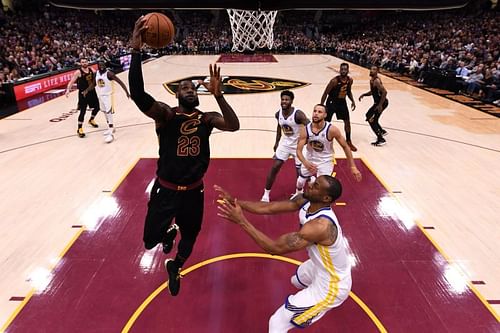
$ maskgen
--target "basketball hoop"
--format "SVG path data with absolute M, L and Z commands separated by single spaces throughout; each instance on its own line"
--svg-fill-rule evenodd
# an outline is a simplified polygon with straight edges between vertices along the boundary
M 230 20 L 233 39 L 232 51 L 242 52 L 246 50 L 254 51 L 257 48 L 262 48 L 266 47 L 270 49 L 273 47 L 274 40 L 273 29 L 277 12 L 276 10 L 266 11 L 262 11 L 234 9 L 227 9 Z

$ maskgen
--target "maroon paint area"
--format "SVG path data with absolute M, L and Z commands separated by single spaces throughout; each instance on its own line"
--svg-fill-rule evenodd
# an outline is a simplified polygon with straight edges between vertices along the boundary
M 396 210 L 397 203 L 361 161 L 356 161 L 364 177 L 360 184 L 354 181 L 344 160 L 339 160 L 336 168 L 337 176 L 343 184 L 343 194 L 339 201 L 347 205 L 334 207 L 356 261 L 353 271 L 353 292 L 365 302 L 389 332 L 500 332 L 500 326 L 493 316 L 467 286 L 457 292 L 456 283 L 447 276 L 448 264 L 418 227 L 403 223 Z M 114 194 L 118 209 L 98 222 L 95 229 L 83 232 L 54 270 L 53 280 L 45 290 L 34 295 L 8 328 L 7 332 L 119 332 L 142 302 L 167 280 L 162 263 L 166 257 L 159 248 L 146 252 L 142 243 L 142 231 L 147 201 L 146 188 L 155 175 L 156 159 L 142 159 L 130 172 Z M 240 258 L 213 263 L 196 270 L 183 277 L 180 295 L 172 298 L 165 289 L 148 306 L 134 323 L 130 332 L 266 332 L 268 319 L 290 293 L 297 292 L 289 282 L 297 266 L 276 260 L 257 258 Z M 262 194 L 266 176 L 273 163 L 271 159 L 217 159 L 212 161 L 205 179 L 205 219 L 195 249 L 185 267 L 222 255 L 246 252 L 262 252 L 248 236 L 236 226 L 217 217 L 213 184 L 221 185 L 242 199 L 259 200 Z M 350 297 L 342 306 L 330 311 L 306 332 L 377 332 L 377 327 Z M 296 213 L 275 216 L 246 215 L 260 230 L 273 237 L 299 228 Z M 294 190 L 295 182 L 293 163 L 287 162 L 278 176 L 271 194 L 271 200 L 287 199 Z M 307 255 L 302 251 L 288 256 L 300 260 L 305 260 Z

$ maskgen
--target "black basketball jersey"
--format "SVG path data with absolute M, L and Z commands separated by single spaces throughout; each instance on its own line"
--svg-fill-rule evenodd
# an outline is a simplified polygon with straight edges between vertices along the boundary
M 92 84 L 95 82 L 95 77 L 94 73 L 91 68 L 88 68 L 90 72 L 86 73 L 81 69 L 80 70 L 81 75 L 77 80 L 77 87 L 80 92 L 84 91 L 86 89 Z
M 207 124 L 207 115 L 197 109 L 196 111 L 190 114 L 178 113 L 163 126 L 156 129 L 159 141 L 159 158 L 158 163 L 157 176 L 171 183 L 182 185 L 189 185 L 201 179 L 207 170 L 210 158 L 210 154 L 209 137 L 214 126 Z M 174 113 L 179 108 L 173 108 Z
M 379 102 L 381 98 L 381 94 L 379 90 L 377 88 L 373 83 L 374 82 L 370 81 L 370 90 L 375 104 L 379 103 Z
M 328 96 L 328 100 L 332 101 L 339 100 L 345 100 L 350 80 L 349 75 L 344 78 L 339 75 L 335 78 L 337 79 L 337 84 L 335 88 L 331 90 Z

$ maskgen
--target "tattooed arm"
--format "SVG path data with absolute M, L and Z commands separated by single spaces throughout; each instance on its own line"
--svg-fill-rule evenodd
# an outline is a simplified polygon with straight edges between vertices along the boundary
M 334 224 L 323 218 L 318 218 L 308 222 L 297 232 L 293 232 L 281 235 L 278 239 L 273 240 L 259 230 L 251 223 L 245 217 L 237 201 L 233 204 L 226 200 L 219 203 L 219 211 L 218 215 L 238 225 L 265 251 L 274 255 L 292 252 L 303 249 L 312 243 L 316 243 L 327 246 L 333 244 L 337 236 L 337 231 Z

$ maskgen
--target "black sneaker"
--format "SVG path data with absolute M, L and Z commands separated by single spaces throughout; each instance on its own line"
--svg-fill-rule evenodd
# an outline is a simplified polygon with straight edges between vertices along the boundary
M 376 141 L 371 143 L 374 146 L 382 146 L 386 144 L 386 140 L 382 138 L 378 138 Z
M 90 119 L 88 122 L 92 127 L 97 128 L 99 127 L 95 120 L 94 119 Z
M 386 136 L 388 133 L 386 130 L 382 129 L 381 134 L 382 136 Z
M 77 134 L 80 138 L 84 138 L 85 136 L 85 134 L 82 128 L 78 128 L 77 130 Z
M 176 268 L 176 266 L 173 259 L 168 259 L 166 260 L 165 261 L 165 268 L 168 274 L 169 279 L 168 280 L 168 286 L 169 292 L 172 296 L 176 296 L 179 292 L 180 288 L 180 280 L 182 276 L 180 274 L 180 268 Z
M 162 242 L 163 248 L 163 252 L 166 254 L 170 253 L 175 243 L 175 238 L 176 238 L 179 228 L 174 222 L 168 229 L 166 233 L 166 235 L 163 241 Z

